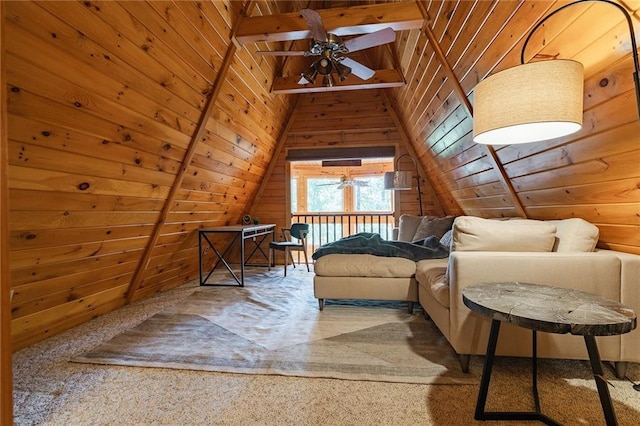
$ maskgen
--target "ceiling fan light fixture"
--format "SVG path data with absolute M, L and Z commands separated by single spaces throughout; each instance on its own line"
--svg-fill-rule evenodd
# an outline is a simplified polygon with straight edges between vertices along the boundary
M 329 74 L 328 74 L 323 77 L 323 86 L 328 87 L 333 87 L 334 85 L 334 81 L 331 75 Z
M 336 71 L 338 75 L 341 82 L 345 80 L 350 74 L 351 72 L 351 68 L 340 63 L 341 62 L 336 62 L 335 65 Z
M 304 72 L 301 74 L 302 78 L 301 80 L 302 84 L 314 84 L 318 73 L 318 72 L 313 64 L 308 72 Z
M 313 65 L 316 70 L 317 70 L 319 74 L 324 75 L 330 75 L 333 70 L 333 65 L 331 59 L 326 57 L 324 57 L 316 61 Z
M 309 51 L 309 55 L 315 56 L 321 54 L 323 50 L 323 44 L 317 41 L 312 39 L 311 44 L 310 50 Z

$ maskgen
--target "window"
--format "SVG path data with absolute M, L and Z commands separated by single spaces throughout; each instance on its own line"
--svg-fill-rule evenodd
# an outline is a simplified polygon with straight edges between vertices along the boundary
M 291 208 L 293 213 L 393 213 L 393 191 L 384 190 L 384 172 L 393 170 L 393 158 L 372 158 L 361 160 L 361 165 L 324 166 L 320 160 L 298 161 L 290 161 L 290 167 Z
M 290 192 L 291 213 L 296 213 L 298 210 L 298 180 L 294 177 L 292 180 L 291 178 Z
M 391 195 L 392 191 L 384 190 L 384 181 L 383 176 L 371 176 L 363 178 L 358 178 L 357 180 L 368 183 L 368 186 L 355 186 L 353 199 L 354 203 L 353 210 L 357 212 L 381 212 L 392 211 L 392 199 Z
M 338 188 L 339 182 L 334 178 L 307 178 L 307 211 L 312 212 L 339 212 L 344 211 L 344 191 Z

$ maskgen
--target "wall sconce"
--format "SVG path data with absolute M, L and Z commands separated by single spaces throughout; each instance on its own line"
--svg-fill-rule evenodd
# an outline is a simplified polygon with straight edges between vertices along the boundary
M 399 161 L 404 157 L 408 157 L 413 162 L 415 174 L 417 181 L 417 185 L 419 205 L 419 212 L 422 217 L 423 213 L 422 200 L 420 181 L 416 159 L 408 154 L 404 154 L 396 159 L 395 163 L 394 172 L 384 172 L 384 190 L 409 190 L 413 189 L 412 182 L 414 176 L 412 171 L 399 171 Z
M 477 143 L 486 144 L 514 144 L 546 140 L 568 135 L 581 129 L 583 112 L 583 64 L 568 60 L 549 60 L 525 64 L 524 59 L 525 48 L 534 32 L 549 18 L 567 7 L 586 2 L 597 2 L 609 4 L 616 7 L 624 14 L 629 26 L 635 69 L 633 75 L 636 91 L 638 110 L 640 115 L 640 68 L 634 30 L 630 15 L 624 7 L 610 0 L 579 0 L 560 7 L 539 21 L 533 28 L 525 40 L 521 53 L 521 65 L 500 72 L 486 78 L 474 88 L 473 140 Z

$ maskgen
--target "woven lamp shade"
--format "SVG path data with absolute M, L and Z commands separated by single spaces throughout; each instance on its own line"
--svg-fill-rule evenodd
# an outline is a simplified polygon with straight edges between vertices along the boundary
M 582 64 L 568 60 L 548 60 L 521 65 L 497 73 L 480 82 L 474 89 L 473 139 L 477 143 L 498 145 L 524 143 L 561 137 L 579 131 L 582 125 L 584 80 Z

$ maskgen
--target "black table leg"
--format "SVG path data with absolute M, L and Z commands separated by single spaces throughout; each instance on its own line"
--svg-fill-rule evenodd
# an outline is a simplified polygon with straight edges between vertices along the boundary
M 268 262 L 269 258 L 267 252 L 266 254 L 260 245 L 265 241 L 269 234 L 265 234 L 260 236 L 250 238 L 254 244 L 252 251 L 248 255 L 245 261 L 245 266 L 265 266 L 262 264 L 254 263 L 252 264 L 248 262 L 253 258 L 254 254 L 259 251 Z
M 537 389 L 537 343 L 536 332 L 533 330 L 533 364 L 532 368 L 533 376 L 533 393 L 535 405 L 535 411 L 531 412 L 489 412 L 485 411 L 486 402 L 495 354 L 501 321 L 493 318 L 487 347 L 480 387 L 474 418 L 477 420 L 536 420 L 551 426 L 560 426 L 560 424 L 540 412 L 540 407 Z
M 604 376 L 598 349 L 594 336 L 589 336 L 585 335 L 584 338 L 588 352 L 592 371 L 597 387 L 605 419 L 607 426 L 618 425 L 614 409 L 611 400 L 607 382 Z
M 198 240 L 199 260 L 199 275 L 200 279 L 199 283 L 202 287 L 203 281 L 203 262 L 202 241 L 203 234 L 200 230 L 198 233 Z
M 488 391 L 496 347 L 501 322 L 498 320 L 492 320 L 490 334 L 487 346 L 486 356 L 484 362 L 483 370 L 480 387 L 475 413 L 475 420 L 489 420 L 484 416 L 486 415 L 485 408 Z
M 204 238 L 217 257 L 218 259 L 203 280 L 202 275 L 203 275 L 202 266 L 202 256 L 201 241 L 199 238 L 200 262 L 200 286 L 230 286 L 227 284 L 211 284 L 207 283 L 210 277 L 220 263 L 222 263 L 235 280 L 238 286 L 243 286 L 244 273 L 242 275 L 242 279 L 238 278 L 228 263 L 225 259 L 227 253 L 238 237 L 236 236 L 233 240 L 227 247 L 222 254 L 207 236 L 205 232 L 200 232 L 199 237 Z
M 240 259 L 241 276 L 240 287 L 244 286 L 245 268 L 245 237 L 244 230 L 241 235 L 240 242 L 240 248 L 241 252 Z

